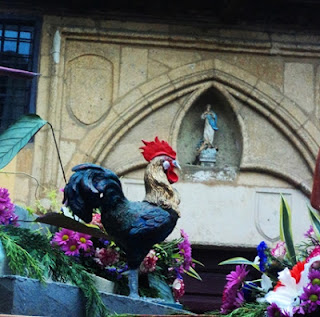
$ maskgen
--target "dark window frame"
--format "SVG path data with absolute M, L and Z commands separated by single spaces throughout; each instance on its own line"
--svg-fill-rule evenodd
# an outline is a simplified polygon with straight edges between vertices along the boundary
M 9 25 L 20 25 L 31 26 L 34 28 L 32 46 L 33 46 L 31 58 L 32 60 L 32 68 L 27 70 L 35 73 L 38 73 L 39 66 L 40 44 L 41 39 L 42 19 L 41 17 L 27 16 L 16 15 L 4 14 L 0 14 L 0 25 L 4 24 Z M 26 113 L 36 113 L 36 104 L 38 84 L 38 79 L 36 75 L 31 81 L 30 93 L 29 100 L 27 107 L 28 108 Z M 2 64 L 0 59 L 0 65 L 3 66 Z

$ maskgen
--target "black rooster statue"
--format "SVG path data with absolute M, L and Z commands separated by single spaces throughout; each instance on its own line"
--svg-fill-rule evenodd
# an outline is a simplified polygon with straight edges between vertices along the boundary
M 178 207 L 180 201 L 179 194 L 171 185 L 179 180 L 174 168 L 181 168 L 176 160 L 176 153 L 166 141 L 160 141 L 157 136 L 153 142 L 141 141 L 145 144 L 140 148 L 145 159 L 149 162 L 146 168 L 144 178 L 146 195 L 143 201 L 129 201 L 124 195 L 119 178 L 115 173 L 98 165 L 86 163 L 75 166 L 72 170 L 74 172 L 64 190 L 64 203 L 76 215 L 88 224 L 92 219 L 93 210 L 99 207 L 101 214 L 101 221 L 106 231 L 126 253 L 129 270 L 129 286 L 130 292 L 129 297 L 138 298 L 138 267 L 154 244 L 164 241 L 173 230 L 180 215 Z

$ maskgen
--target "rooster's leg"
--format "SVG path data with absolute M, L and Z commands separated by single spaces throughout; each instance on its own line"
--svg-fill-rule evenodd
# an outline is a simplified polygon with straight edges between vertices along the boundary
M 129 296 L 129 297 L 134 298 L 139 298 L 138 289 L 138 273 L 139 273 L 138 269 L 131 269 L 133 270 L 129 270 L 128 280 L 130 293 Z

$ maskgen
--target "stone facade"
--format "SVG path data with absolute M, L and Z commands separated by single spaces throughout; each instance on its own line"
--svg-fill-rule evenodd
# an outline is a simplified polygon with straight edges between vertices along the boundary
M 151 23 L 124 22 L 113 20 L 67 17 L 44 16 L 42 31 L 37 104 L 37 113 L 52 124 L 58 143 L 64 168 L 68 179 L 74 165 L 84 162 L 95 162 L 113 170 L 123 177 L 124 189 L 130 199 L 143 199 L 143 171 L 146 164 L 139 150 L 142 139 L 150 140 L 157 136 L 168 141 L 177 150 L 178 158 L 182 164 L 181 179 L 177 186 L 182 198 L 182 217 L 174 234 L 184 227 L 194 244 L 253 247 L 263 239 L 273 242 L 279 236 L 278 227 L 280 192 L 287 197 L 293 213 L 294 230 L 299 240 L 309 225 L 306 203 L 311 190 L 313 169 L 320 142 L 319 76 L 320 62 L 319 36 L 310 36 L 307 40 L 298 34 L 291 35 L 277 32 L 245 31 L 223 28 L 210 28 L 203 32 L 200 28 Z M 65 186 L 50 128 L 45 127 L 36 135 L 35 142 L 19 153 L 15 165 L 15 171 L 28 173 L 37 179 L 43 188 L 60 188 Z M 219 149 L 216 166 L 211 168 L 194 165 L 195 151 L 203 126 L 200 116 L 207 102 L 211 103 L 218 116 L 218 130 L 216 140 Z M 14 198 L 16 203 L 31 204 L 36 190 L 36 183 L 33 178 L 18 174 L 14 178 Z

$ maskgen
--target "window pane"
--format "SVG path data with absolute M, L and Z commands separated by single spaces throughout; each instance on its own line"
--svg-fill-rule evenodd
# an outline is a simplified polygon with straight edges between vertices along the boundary
M 19 48 L 18 53 L 26 55 L 29 55 L 30 54 L 30 50 L 31 46 L 30 43 L 26 42 L 20 42 L 19 44 Z
M 3 49 L 6 53 L 7 51 L 16 52 L 17 48 L 17 43 L 18 42 L 14 41 L 5 40 L 4 43 L 4 47 Z
M 18 36 L 18 34 L 17 27 L 13 26 L 9 26 L 11 27 L 7 27 L 5 31 L 5 37 L 17 38 Z
M 7 20 L 1 20 L 0 27 L 0 65 L 17 69 L 21 69 L 31 71 L 33 70 L 34 29 L 36 28 L 28 20 L 25 25 L 24 22 L 15 24 Z M 30 112 L 30 106 L 34 110 L 34 105 L 31 106 L 30 101 L 34 99 L 34 95 L 31 99 L 31 94 L 34 81 L 30 80 L 14 78 L 9 76 L 0 76 L 0 132 L 5 130 L 6 128 L 23 115 Z
M 31 32 L 22 32 L 24 31 L 20 32 L 20 38 L 23 39 L 31 39 Z

